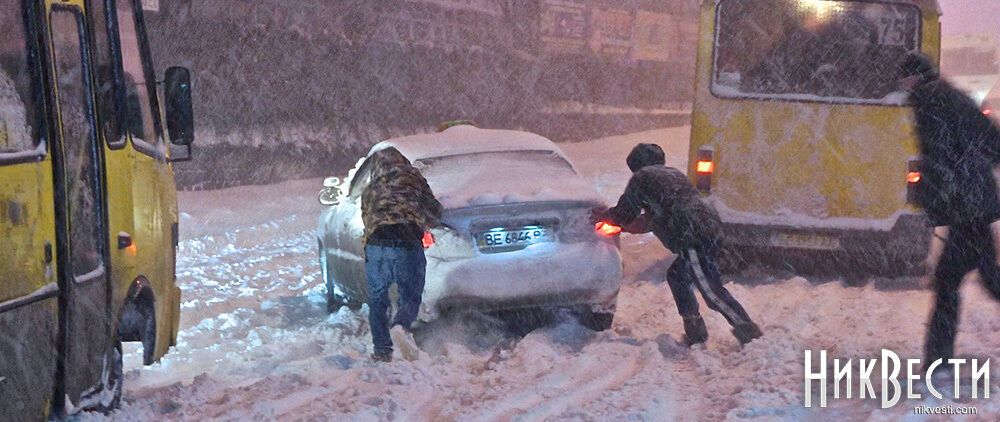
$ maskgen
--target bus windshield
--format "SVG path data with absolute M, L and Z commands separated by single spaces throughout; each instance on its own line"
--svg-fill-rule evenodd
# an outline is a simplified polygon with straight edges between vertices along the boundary
M 21 152 L 34 148 L 35 144 L 32 127 L 34 116 L 34 98 L 32 94 L 32 81 L 27 46 L 29 38 L 25 29 L 22 10 L 22 2 L 4 0 L 0 0 L 0 27 L 5 28 L 4 36 L 0 42 L 0 154 Z
M 722 0 L 717 9 L 716 45 L 711 90 L 714 95 L 724 98 L 746 98 L 775 100 L 902 105 L 907 96 L 896 92 L 898 66 L 906 52 L 920 48 L 921 13 L 916 6 L 905 4 L 823 0 Z

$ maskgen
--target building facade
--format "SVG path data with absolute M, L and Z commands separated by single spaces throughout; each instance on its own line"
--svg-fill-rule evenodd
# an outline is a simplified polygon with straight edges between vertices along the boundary
M 181 185 L 216 186 L 331 174 L 329 169 L 351 164 L 370 144 L 389 137 L 423 131 L 447 120 L 472 119 L 487 127 L 531 130 L 557 140 L 585 139 L 640 131 L 679 123 L 677 115 L 654 112 L 676 108 L 692 98 L 698 0 L 296 0 L 150 0 L 147 19 L 157 64 L 190 66 L 194 73 L 195 110 L 202 135 L 198 169 L 191 166 L 177 175 Z M 271 160 L 241 169 L 225 158 L 234 154 L 260 155 L 263 148 Z M 224 170 L 227 175 L 222 181 L 205 181 Z

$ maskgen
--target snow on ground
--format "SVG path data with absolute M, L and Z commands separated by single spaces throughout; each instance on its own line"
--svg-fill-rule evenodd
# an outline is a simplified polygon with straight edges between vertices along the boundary
M 427 354 L 415 362 L 369 363 L 370 339 L 365 314 L 344 309 L 330 316 L 325 312 L 324 289 L 316 260 L 314 226 L 320 207 L 316 199 L 319 179 L 209 192 L 181 193 L 182 233 L 177 280 L 183 290 L 182 326 L 177 346 L 156 366 L 139 367 L 141 353 L 134 346 L 126 349 L 125 405 L 107 418 L 115 420 L 720 420 L 929 419 L 912 415 L 914 406 L 936 404 L 935 400 L 909 400 L 887 411 L 871 400 L 833 400 L 827 409 L 803 408 L 803 350 L 827 349 L 832 358 L 875 358 L 886 347 L 905 357 L 918 357 L 932 295 L 920 289 L 848 288 L 837 282 L 815 283 L 798 277 L 774 283 L 727 285 L 763 327 L 766 335 L 741 350 L 722 317 L 703 306 L 711 337 L 706 347 L 687 349 L 678 343 L 683 330 L 668 288 L 660 282 L 671 256 L 647 236 L 628 236 L 623 243 L 628 269 L 613 330 L 595 335 L 566 317 L 521 338 L 512 338 L 496 321 L 482 315 L 460 315 L 428 325 L 418 338 Z M 684 168 L 687 128 L 661 130 L 564 146 L 567 153 L 609 199 L 620 194 L 628 177 L 623 158 L 636 141 L 663 143 L 673 165 Z M 958 348 L 960 355 L 994 359 L 993 380 L 1000 379 L 1000 309 L 975 282 L 966 284 Z M 1000 398 L 959 403 L 978 406 L 981 420 L 1000 415 Z M 80 419 L 98 421 L 107 417 L 88 413 Z

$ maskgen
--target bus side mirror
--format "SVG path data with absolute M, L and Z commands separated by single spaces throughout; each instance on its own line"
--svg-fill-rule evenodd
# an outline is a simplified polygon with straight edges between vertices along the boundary
M 190 147 L 194 140 L 194 126 L 191 76 L 189 69 L 182 67 L 171 67 L 166 70 L 164 82 L 164 89 L 166 120 L 171 143 L 175 145 L 187 147 L 189 156 L 185 158 L 190 160 Z

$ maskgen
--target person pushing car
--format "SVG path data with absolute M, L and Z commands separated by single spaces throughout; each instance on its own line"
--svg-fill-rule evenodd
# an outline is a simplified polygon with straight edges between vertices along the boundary
M 665 247 L 678 255 L 667 273 L 667 281 L 683 321 L 686 342 L 690 345 L 705 343 L 708 337 L 706 325 L 700 314 L 694 288 L 698 289 L 710 308 L 721 313 L 733 327 L 733 334 L 741 344 L 746 344 L 762 335 L 760 328 L 752 321 L 746 311 L 722 284 L 721 274 L 716 261 L 722 239 L 721 221 L 715 210 L 700 200 L 698 192 L 680 169 L 665 166 L 665 154 L 658 145 L 644 143 L 636 145 L 627 158 L 627 164 L 633 174 L 616 206 L 595 216 L 595 220 L 608 222 L 624 228 L 631 233 L 652 231 Z
M 426 180 L 396 148 L 388 148 L 373 153 L 371 158 L 370 181 L 361 198 L 362 218 L 365 229 L 365 267 L 369 293 L 369 321 L 374 347 L 373 360 L 381 362 L 392 361 L 393 341 L 402 346 L 404 358 L 413 360 L 415 349 L 408 331 L 418 314 L 425 282 L 426 264 L 423 243 L 425 230 L 439 226 L 443 208 L 436 199 Z M 396 316 L 389 324 L 389 288 L 395 282 L 399 293 Z

